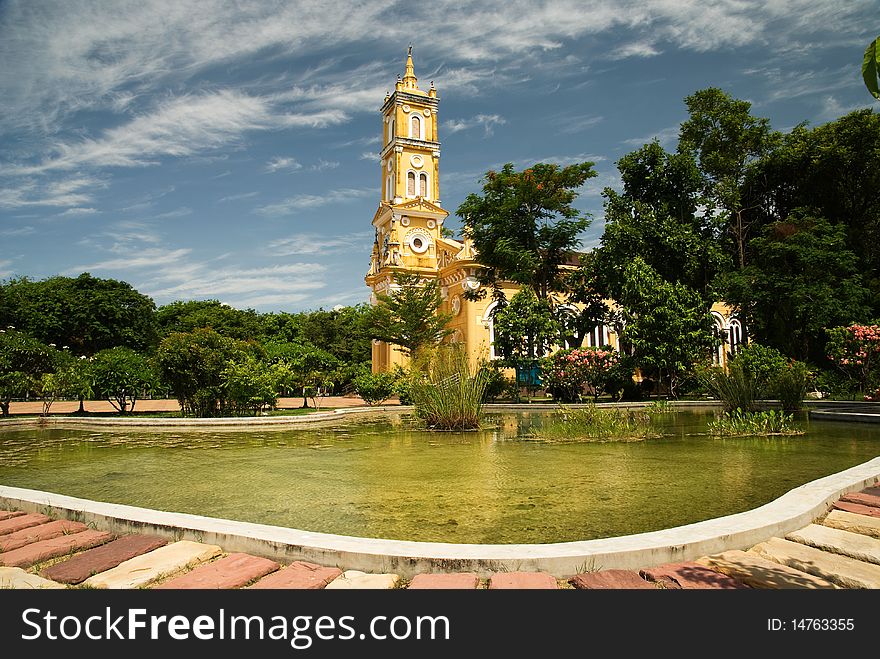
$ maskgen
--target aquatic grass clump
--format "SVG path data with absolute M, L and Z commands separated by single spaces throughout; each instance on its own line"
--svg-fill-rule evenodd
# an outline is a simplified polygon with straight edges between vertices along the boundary
M 667 400 L 654 400 L 643 409 L 650 415 L 659 414 L 672 414 L 676 413 L 675 407 Z
M 729 365 L 727 373 L 720 369 L 712 369 L 702 375 L 703 384 L 715 398 L 719 399 L 726 411 L 731 412 L 738 409 L 748 412 L 755 411 L 759 388 L 756 376 L 734 362 Z
M 709 435 L 728 436 L 758 436 L 781 435 L 804 435 L 804 430 L 794 424 L 794 416 L 778 410 L 771 410 L 759 412 L 748 412 L 738 409 L 728 412 L 724 412 L 720 418 L 707 424 Z
M 534 432 L 534 437 L 547 440 L 590 441 L 640 441 L 662 435 L 653 425 L 650 414 L 644 410 L 619 408 L 600 408 L 592 404 L 581 408 L 573 408 L 561 406 L 553 419 Z
M 470 430 L 479 428 L 482 417 L 482 406 L 490 376 L 488 369 L 483 364 L 473 365 L 464 349 L 458 344 L 439 347 L 429 355 L 421 359 L 418 369 L 414 369 L 411 375 L 409 394 L 416 416 L 430 428 L 438 430 Z

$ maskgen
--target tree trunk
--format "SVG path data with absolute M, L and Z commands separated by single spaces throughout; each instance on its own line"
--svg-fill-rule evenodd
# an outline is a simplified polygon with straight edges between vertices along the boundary
M 83 396 L 79 396 L 79 408 L 77 412 L 79 414 L 83 414 L 85 413 L 84 404 L 84 398 Z
M 0 401 L 0 416 L 6 417 L 10 415 L 9 411 L 10 405 L 10 401 Z

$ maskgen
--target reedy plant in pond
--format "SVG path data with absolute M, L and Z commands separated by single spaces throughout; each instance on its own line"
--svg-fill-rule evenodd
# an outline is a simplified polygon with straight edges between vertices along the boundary
M 439 430 L 467 430 L 479 428 L 482 415 L 482 406 L 490 375 L 486 364 L 473 364 L 462 346 L 457 344 L 439 346 L 423 353 L 417 358 L 411 371 L 409 393 L 416 414 L 428 427 Z
M 738 409 L 743 411 L 750 412 L 756 410 L 756 399 L 758 395 L 758 384 L 755 376 L 735 362 L 730 362 L 727 372 L 718 368 L 714 368 L 704 372 L 701 379 L 704 385 L 714 397 L 720 400 L 724 408 L 728 412 Z
M 794 425 L 794 418 L 792 414 L 787 414 L 783 411 L 773 410 L 758 412 L 745 412 L 739 409 L 723 413 L 719 419 L 709 422 L 708 427 L 709 434 L 723 436 L 750 436 L 773 435 L 801 435 L 805 432 L 799 427 Z
M 553 419 L 534 432 L 535 437 L 548 440 L 625 441 L 638 441 L 662 435 L 653 425 L 650 413 L 644 409 L 627 409 L 618 407 L 601 408 L 591 404 L 581 408 L 572 408 L 561 405 Z

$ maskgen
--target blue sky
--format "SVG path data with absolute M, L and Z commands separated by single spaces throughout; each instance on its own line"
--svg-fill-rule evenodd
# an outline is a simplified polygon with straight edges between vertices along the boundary
M 126 280 L 161 304 L 177 299 L 217 299 L 237 307 L 269 311 L 293 311 L 364 302 L 368 292 L 364 283 L 373 233 L 370 222 L 379 200 L 379 107 L 403 67 L 407 44 L 412 43 L 417 75 L 424 89 L 433 79 L 440 95 L 441 198 L 455 229 L 454 211 L 487 169 L 512 161 L 519 169 L 541 160 L 563 163 L 593 160 L 600 175 L 585 186 L 577 205 L 595 217 L 583 244 L 593 245 L 602 231 L 601 189 L 618 184 L 614 161 L 656 136 L 671 150 L 685 113 L 683 97 L 712 85 L 753 103 L 753 112 L 783 131 L 805 120 L 814 126 L 873 103 L 860 78 L 863 49 L 880 31 L 876 0 L 681 0 L 350 2 L 247 2 L 148 0 L 104 2 L 0 0 L 0 277 L 91 274 Z

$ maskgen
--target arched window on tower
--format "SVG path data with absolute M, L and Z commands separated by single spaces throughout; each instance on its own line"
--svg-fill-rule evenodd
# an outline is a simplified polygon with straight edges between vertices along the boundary
M 410 137 L 414 139 L 421 139 L 421 120 L 419 116 L 414 114 L 411 118 L 411 124 Z
M 390 175 L 386 177 L 386 200 L 391 200 L 392 196 L 392 178 Z
M 728 346 L 727 339 L 727 333 L 724 327 L 724 321 L 721 315 L 716 312 L 711 313 L 714 324 L 713 330 L 719 343 L 712 352 L 712 360 L 713 366 L 722 367 L 724 364 L 724 357 Z
M 729 330 L 728 334 L 729 340 L 729 351 L 731 355 L 736 355 L 741 349 L 741 345 L 743 341 L 743 335 L 741 323 L 738 319 L 735 318 L 730 320 L 729 325 Z
M 391 142 L 393 140 L 394 136 L 394 118 L 390 118 L 392 119 L 388 122 L 388 131 L 387 142 Z
M 411 171 L 407 173 L 407 197 L 416 197 L 416 176 L 414 172 Z
M 423 172 L 419 174 L 419 196 L 426 198 L 428 197 L 428 178 L 427 174 Z

